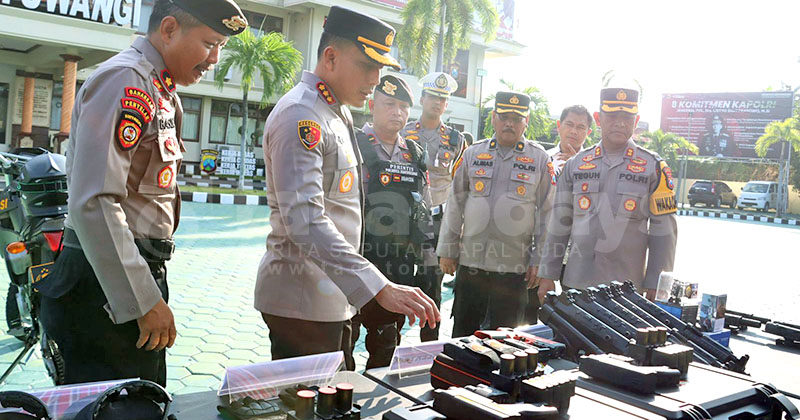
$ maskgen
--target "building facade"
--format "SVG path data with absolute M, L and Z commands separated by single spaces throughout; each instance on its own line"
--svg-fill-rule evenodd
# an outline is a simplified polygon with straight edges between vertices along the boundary
M 98 64 L 130 45 L 132 40 L 146 31 L 154 0 L 0 0 L 0 138 L 0 151 L 20 146 L 42 147 L 63 152 L 67 141 L 74 96 L 81 84 Z M 210 71 L 199 84 L 178 88 L 184 108 L 182 135 L 187 151 L 185 158 L 188 173 L 198 173 L 202 149 L 239 149 L 242 115 L 240 80 L 235 71 L 227 75 L 224 87 L 220 90 L 213 84 L 214 74 Z M 239 2 L 251 25 L 249 30 L 256 32 L 280 32 L 303 54 L 303 70 L 313 70 L 316 64 L 316 52 L 325 17 L 333 4 L 358 10 L 380 18 L 399 28 L 401 22 L 399 14 L 406 0 L 342 0 L 336 1 L 259 0 Z M 496 0 L 501 16 L 501 29 L 496 40 L 486 43 L 480 33 L 472 33 L 472 47 L 467 51 L 460 51 L 448 68 L 460 84 L 452 99 L 444 119 L 454 126 L 477 135 L 482 84 L 484 61 L 492 57 L 521 54 L 523 46 L 513 40 L 513 0 Z M 266 118 L 278 97 L 270 98 L 268 107 L 260 108 L 257 101 L 262 97 L 258 83 L 249 96 L 247 134 L 255 146 L 254 155 L 260 161 L 262 153 L 258 146 Z M 368 109 L 352 109 L 357 125 L 368 120 Z M 414 88 L 418 80 L 409 74 L 398 72 Z M 411 111 L 412 118 L 418 118 L 420 110 L 418 103 Z

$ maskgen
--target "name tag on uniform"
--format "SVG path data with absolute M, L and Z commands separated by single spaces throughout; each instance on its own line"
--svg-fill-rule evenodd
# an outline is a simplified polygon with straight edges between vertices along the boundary
M 176 111 L 170 99 L 162 96 L 158 98 L 158 110 L 157 114 L 158 128 L 158 145 L 162 161 L 167 162 L 176 161 L 182 159 L 182 154 L 177 133 L 175 122 L 175 117 Z

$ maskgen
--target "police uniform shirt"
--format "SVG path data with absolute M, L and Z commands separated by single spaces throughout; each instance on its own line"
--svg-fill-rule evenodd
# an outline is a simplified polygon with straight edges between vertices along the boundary
M 373 146 L 380 160 L 384 160 L 398 162 L 413 162 L 412 156 L 404 139 L 398 134 L 397 142 L 393 145 L 387 145 L 379 140 L 376 135 L 372 126 L 366 122 L 362 129 L 367 136 L 373 136 L 377 139 Z M 438 259 L 435 254 L 435 250 L 425 246 L 423 255 L 424 265 L 432 265 L 434 266 L 438 264 Z M 422 197 L 427 207 L 431 209 L 431 198 L 430 189 L 427 180 L 423 186 Z M 365 193 L 368 193 L 368 188 L 369 176 L 366 165 L 363 165 L 363 171 L 364 175 L 363 186 Z M 387 151 L 387 147 L 392 147 L 391 154 Z M 433 239 L 432 233 L 430 239 Z
M 255 291 L 255 308 L 265 314 L 321 322 L 343 321 L 351 318 L 359 308 L 373 298 L 389 282 L 377 269 L 358 253 L 361 243 L 362 224 L 359 170 L 360 155 L 356 146 L 351 124 L 352 118 L 347 107 L 341 104 L 327 85 L 313 73 L 304 72 L 300 83 L 279 100 L 266 122 L 263 144 L 267 177 L 267 196 L 271 211 L 270 222 L 272 229 L 267 238 L 267 251 L 260 263 Z
M 444 204 L 448 197 L 449 190 L 453 179 L 452 173 L 453 165 L 466 147 L 466 143 L 463 134 L 459 133 L 459 138 L 454 147 L 450 145 L 450 138 L 451 128 L 441 122 L 435 130 L 426 130 L 419 121 L 407 123 L 401 133 L 402 137 L 418 141 L 426 152 L 432 203 L 434 207 Z
M 66 152 L 69 194 L 67 226 L 75 231 L 87 259 L 92 266 L 108 301 L 106 308 L 115 323 L 122 323 L 142 317 L 161 299 L 161 294 L 144 259 L 140 256 L 134 238 L 164 239 L 171 238 L 179 220 L 180 197 L 175 180 L 184 150 L 180 135 L 182 109 L 173 81 L 160 54 L 146 38 L 140 37 L 128 48 L 100 65 L 86 81 L 77 95 L 73 113 L 70 141 Z
M 621 281 L 630 280 L 639 288 L 656 288 L 660 271 L 672 271 L 677 236 L 676 209 L 671 170 L 657 155 L 635 144 L 631 139 L 620 156 L 608 156 L 600 144 L 579 153 L 566 163 L 559 177 L 552 212 L 549 218 L 547 239 L 538 276 L 558 280 L 567 243 L 571 239 L 571 248 L 563 281 L 567 287 L 584 288 L 617 280 Z
M 501 156 L 496 139 L 476 142 L 464 151 L 463 156 L 456 162 L 455 175 L 445 210 L 437 251 L 438 257 L 457 258 L 459 265 L 495 272 L 522 273 L 540 261 L 540 248 L 533 245 L 543 243 L 544 229 L 549 203 L 547 199 L 552 183 L 547 166 L 549 158 L 541 146 L 529 140 L 522 139 L 507 153 Z

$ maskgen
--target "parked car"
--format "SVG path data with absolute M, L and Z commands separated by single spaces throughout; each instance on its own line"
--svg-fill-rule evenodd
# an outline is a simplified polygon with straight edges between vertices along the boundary
M 778 185 L 776 182 L 762 181 L 749 181 L 742 189 L 741 195 L 737 203 L 737 209 L 741 209 L 749 207 L 759 210 L 766 211 L 776 208 L 777 202 Z
M 732 208 L 737 204 L 737 198 L 730 187 L 723 182 L 718 181 L 698 180 L 693 183 L 688 193 L 688 198 L 691 206 L 695 206 L 699 202 L 711 207 L 720 207 L 722 204 Z

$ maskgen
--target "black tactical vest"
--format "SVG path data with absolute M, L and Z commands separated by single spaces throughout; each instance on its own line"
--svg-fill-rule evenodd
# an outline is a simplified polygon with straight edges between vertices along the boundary
M 423 198 L 423 188 L 426 182 L 426 168 L 423 150 L 420 145 L 412 140 L 406 140 L 409 152 L 409 160 L 400 162 L 383 160 L 378 157 L 375 147 L 378 141 L 374 136 L 369 136 L 359 131 L 356 136 L 366 169 L 367 189 L 364 212 L 365 238 L 365 252 L 382 257 L 399 257 L 407 255 L 413 256 L 420 263 L 422 258 L 422 246 L 433 239 L 433 227 L 429 209 Z

